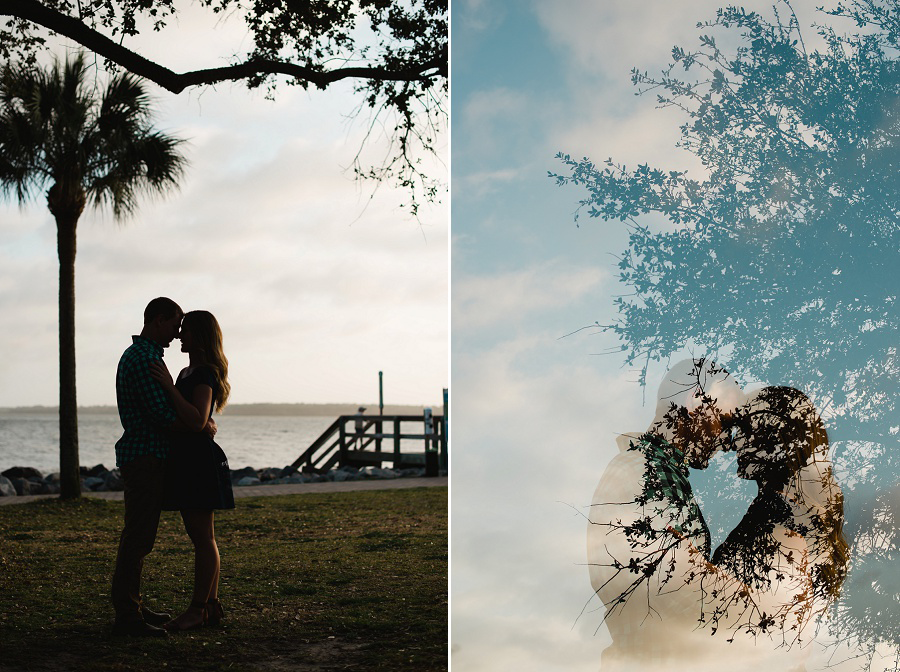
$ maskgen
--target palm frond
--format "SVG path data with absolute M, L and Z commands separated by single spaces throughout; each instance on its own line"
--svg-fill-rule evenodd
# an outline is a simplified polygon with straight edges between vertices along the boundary
M 40 149 L 45 143 L 45 132 L 33 113 L 36 90 L 40 89 L 34 72 L 20 66 L 5 64 L 0 72 L 0 192 L 6 197 L 12 197 L 21 204 L 25 203 L 42 187 L 48 176 Z
M 152 102 L 144 84 L 130 73 L 115 75 L 99 90 L 88 83 L 88 68 L 81 53 L 72 58 L 57 62 L 45 70 L 9 63 L 0 68 L 0 193 L 24 203 L 52 184 L 63 185 L 56 193 L 79 193 L 95 206 L 110 205 L 117 220 L 135 213 L 140 194 L 161 195 L 177 187 L 187 163 L 178 150 L 184 141 L 153 129 Z

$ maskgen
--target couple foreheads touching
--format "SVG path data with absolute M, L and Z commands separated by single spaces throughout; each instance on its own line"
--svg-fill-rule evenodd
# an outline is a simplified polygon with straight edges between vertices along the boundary
M 646 669 L 653 665 L 691 664 L 694 669 L 716 669 L 725 654 L 738 662 L 732 672 L 772 664 L 774 669 L 802 669 L 821 615 L 839 595 L 849 559 L 848 546 L 843 535 L 843 496 L 832 470 L 827 432 L 816 408 L 803 392 L 787 386 L 770 386 L 745 394 L 729 373 L 706 358 L 681 361 L 668 371 L 659 387 L 655 417 L 646 431 L 623 434 L 616 440 L 620 451 L 607 466 L 591 502 L 588 530 L 588 561 L 592 586 L 603 603 L 612 643 L 602 654 L 603 671 Z M 755 481 L 759 491 L 740 521 L 717 548 L 712 548 L 708 526 L 689 479 L 689 469 L 708 469 L 712 457 L 721 450 L 736 453 L 736 478 Z M 732 505 L 724 491 L 714 495 L 723 500 L 705 505 Z

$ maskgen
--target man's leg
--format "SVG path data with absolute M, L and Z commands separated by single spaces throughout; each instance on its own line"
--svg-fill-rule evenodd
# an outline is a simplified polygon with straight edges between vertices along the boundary
M 124 484 L 125 520 L 124 527 L 121 535 L 111 593 L 117 623 L 142 622 L 140 586 L 143 558 L 151 552 L 155 541 L 160 516 L 163 490 L 164 460 L 153 456 L 146 455 L 134 459 L 121 468 Z

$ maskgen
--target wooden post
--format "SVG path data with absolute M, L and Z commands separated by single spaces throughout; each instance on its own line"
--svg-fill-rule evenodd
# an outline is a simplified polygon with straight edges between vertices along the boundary
M 394 463 L 393 461 L 394 468 L 398 468 L 400 460 L 401 443 L 400 438 L 400 418 L 394 417 L 393 430 L 394 435 L 393 439 L 394 457 Z
M 347 448 L 345 420 L 342 417 L 339 428 L 339 441 L 340 451 L 339 466 L 345 466 L 347 459 Z
M 423 426 L 424 434 L 424 450 L 427 454 L 431 450 L 433 442 L 433 436 L 432 438 L 434 424 L 433 423 L 433 415 L 432 410 L 429 406 L 424 409 L 424 428 Z
M 383 410 L 384 406 L 383 399 L 383 372 L 379 370 L 379 415 L 383 415 Z
M 435 419 L 431 408 L 426 408 L 424 414 L 424 422 L 425 476 L 430 477 L 437 477 L 439 472 L 439 467 L 438 463 L 439 459 L 437 440 L 435 433 Z
M 446 448 L 447 444 L 447 439 L 446 435 L 447 425 L 445 416 L 441 416 L 437 430 L 440 434 L 439 443 L 439 463 L 442 469 L 448 470 L 447 461 L 447 452 Z
M 440 435 L 439 442 L 440 453 L 439 458 L 439 463 L 442 469 L 447 469 L 447 426 L 446 415 L 440 418 L 439 427 L 439 431 Z

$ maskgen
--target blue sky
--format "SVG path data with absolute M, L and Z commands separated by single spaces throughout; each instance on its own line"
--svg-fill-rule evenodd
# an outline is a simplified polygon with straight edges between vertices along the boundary
M 400 208 L 407 195 L 385 184 L 373 194 L 374 185 L 356 183 L 348 170 L 365 134 L 367 115 L 349 119 L 358 102 L 345 82 L 326 93 L 282 86 L 274 103 L 236 83 L 174 95 L 151 85 L 158 127 L 186 139 L 190 164 L 180 191 L 161 201 L 144 200 L 134 218 L 120 226 L 107 211 L 86 211 L 79 222 L 76 267 L 76 341 L 79 404 L 115 404 L 113 378 L 118 357 L 141 327 L 143 306 L 153 297 L 167 294 L 187 310 L 201 308 L 214 312 L 222 325 L 231 368 L 233 403 L 276 402 L 378 402 L 378 370 L 384 371 L 385 403 L 439 405 L 449 378 L 449 204 L 445 193 L 442 204 L 423 208 L 419 223 Z M 0 349 L 7 354 L 0 366 L 0 407 L 57 403 L 57 270 L 54 223 L 42 198 L 21 210 L 14 204 L 0 204 Z M 215 65 L 248 44 L 239 16 L 221 20 L 190 6 L 166 32 L 140 36 L 130 46 L 177 71 Z M 446 176 L 449 151 L 444 137 L 438 160 L 425 164 L 431 173 Z M 386 146 L 377 137 L 363 156 L 379 163 Z M 175 346 L 166 359 L 173 370 L 187 364 Z M 54 39 L 57 53 L 64 54 L 65 44 Z
M 603 161 L 609 156 L 632 167 L 645 161 L 657 167 L 701 171 L 695 159 L 675 147 L 681 118 L 671 110 L 656 110 L 654 96 L 636 96 L 629 75 L 633 67 L 658 73 L 669 64 L 672 46 L 697 44 L 696 22 L 714 17 L 717 2 L 670 3 L 662 0 L 554 1 L 457 0 L 452 7 L 452 379 L 453 383 L 452 612 L 451 644 L 454 670 L 597 670 L 608 639 L 587 575 L 583 513 L 606 464 L 616 452 L 616 435 L 645 429 L 653 416 L 656 386 L 665 366 L 651 367 L 645 390 L 620 353 L 600 355 L 616 342 L 612 336 L 588 330 L 560 339 L 583 326 L 613 317 L 613 296 L 622 291 L 616 279 L 615 256 L 628 240 L 620 224 L 573 218 L 582 192 L 572 187 L 558 188 L 546 173 L 561 170 L 556 152 Z M 813 18 L 813 3 L 796 3 L 801 20 Z
M 451 640 L 454 670 L 511 670 L 596 669 L 606 640 L 596 612 L 577 618 L 592 593 L 584 564 L 584 523 L 570 507 L 587 504 L 618 434 L 642 422 L 641 392 L 617 361 L 591 355 L 610 343 L 606 336 L 563 335 L 610 315 L 609 297 L 615 285 L 613 261 L 607 254 L 624 244 L 623 231 L 588 223 L 576 228 L 573 216 L 580 193 L 558 188 L 546 174 L 560 167 L 554 156 L 559 151 L 580 155 L 589 148 L 568 132 L 598 112 L 608 119 L 610 110 L 594 110 L 584 101 L 614 73 L 580 67 L 566 41 L 567 27 L 556 33 L 536 3 L 454 2 L 453 14 L 453 135 L 452 358 L 454 442 L 453 468 L 452 621 Z M 619 90 L 628 88 L 628 69 L 621 69 Z

